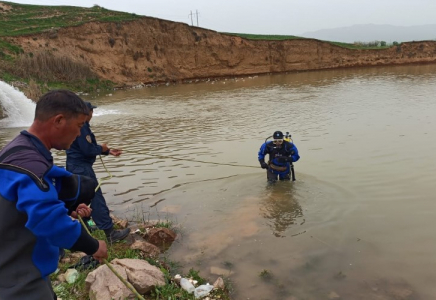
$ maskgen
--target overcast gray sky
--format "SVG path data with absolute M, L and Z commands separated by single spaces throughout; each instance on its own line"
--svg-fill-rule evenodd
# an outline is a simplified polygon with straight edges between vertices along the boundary
M 199 12 L 198 21 L 200 27 L 222 32 L 297 35 L 308 31 L 349 26 L 357 24 L 384 24 L 405 26 L 435 24 L 436 0 L 262 0 L 220 0 L 127 0 L 34 0 L 10 1 L 25 4 L 52 5 L 68 5 L 90 7 L 96 4 L 108 9 L 128 12 L 191 24 L 190 12 Z M 194 26 L 198 22 L 194 14 L 193 18 Z

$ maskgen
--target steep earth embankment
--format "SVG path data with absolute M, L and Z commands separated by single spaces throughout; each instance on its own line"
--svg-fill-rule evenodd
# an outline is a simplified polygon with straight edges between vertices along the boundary
M 430 41 L 404 43 L 387 49 L 373 50 L 352 50 L 333 45 L 329 43 L 310 39 L 303 39 L 279 41 L 269 41 L 249 40 L 238 37 L 225 35 L 216 32 L 180 23 L 145 17 L 139 20 L 122 23 L 89 23 L 76 27 L 53 29 L 49 32 L 29 36 L 5 37 L 10 43 L 19 44 L 26 53 L 47 50 L 55 55 L 66 56 L 74 60 L 86 63 L 100 78 L 110 80 L 120 85 L 133 86 L 131 85 L 173 81 L 177 82 L 197 78 L 207 78 L 237 76 L 281 72 L 349 67 L 419 63 L 436 63 L 436 42 Z

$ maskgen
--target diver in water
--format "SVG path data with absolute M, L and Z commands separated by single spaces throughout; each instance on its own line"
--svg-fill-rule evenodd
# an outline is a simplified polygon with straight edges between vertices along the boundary
M 267 171 L 267 179 L 269 182 L 273 182 L 277 181 L 277 177 L 281 180 L 290 180 L 290 173 L 293 168 L 292 163 L 298 161 L 300 157 L 298 153 L 298 150 L 291 140 L 287 132 L 286 138 L 281 131 L 275 131 L 272 137 L 273 141 L 267 141 L 268 137 L 259 149 L 258 158 L 261 168 L 266 169 Z M 269 153 L 269 160 L 267 164 L 265 161 L 265 155 Z

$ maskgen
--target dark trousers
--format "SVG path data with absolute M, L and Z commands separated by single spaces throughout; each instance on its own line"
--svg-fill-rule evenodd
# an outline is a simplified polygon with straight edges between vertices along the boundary
M 284 172 L 279 173 L 273 172 L 275 171 L 270 168 L 268 168 L 266 172 L 267 172 L 267 178 L 268 182 L 273 182 L 277 181 L 277 176 L 281 181 L 286 180 L 290 180 L 290 173 L 282 173 Z
M 92 210 L 91 216 L 93 220 L 99 229 L 104 230 L 109 229 L 113 227 L 113 222 L 110 216 L 109 210 L 102 192 L 100 187 L 96 192 L 94 197 L 91 202 L 90 206 Z M 95 173 L 91 165 L 83 163 L 67 163 L 67 170 L 74 174 L 82 175 L 91 177 L 97 181 Z

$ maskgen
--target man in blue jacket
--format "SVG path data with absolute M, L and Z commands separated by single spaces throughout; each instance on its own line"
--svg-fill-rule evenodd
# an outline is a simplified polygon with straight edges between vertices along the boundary
M 294 144 L 290 142 L 284 140 L 284 134 L 280 131 L 276 131 L 273 135 L 273 141 L 265 142 L 261 147 L 258 153 L 258 159 L 260 164 L 262 168 L 267 170 L 267 179 L 269 182 L 273 182 L 277 181 L 277 177 L 281 180 L 290 180 L 290 163 L 298 161 L 300 157 L 298 153 L 298 150 Z M 268 165 L 265 161 L 266 154 L 269 154 L 269 160 Z
M 109 149 L 106 144 L 97 144 L 95 136 L 91 130 L 91 127 L 89 123 L 93 115 L 93 111 L 96 106 L 94 106 L 89 102 L 85 102 L 90 112 L 84 125 L 81 129 L 80 134 L 66 152 L 67 156 L 66 164 L 67 170 L 73 173 L 88 176 L 92 178 L 97 182 L 96 175 L 92 167 L 98 155 L 109 155 L 117 156 L 121 155 L 122 151 L 117 149 Z M 91 202 L 92 213 L 91 214 L 93 220 L 99 229 L 104 230 L 107 238 L 110 242 L 115 242 L 124 239 L 129 234 L 130 230 L 129 228 L 121 230 L 114 230 L 113 222 L 110 216 L 109 210 L 100 187 L 96 192 L 94 197 Z
M 43 95 L 37 103 L 35 111 L 35 118 L 29 129 L 23 131 L 0 151 L 0 236 L 2 240 L 0 244 L 0 299 L 16 300 L 27 299 L 56 299 L 48 276 L 57 269 L 60 248 L 82 251 L 99 260 L 107 257 L 107 249 L 104 241 L 99 241 L 90 236 L 80 222 L 69 217 L 67 206 L 75 205 L 80 196 L 82 183 L 79 177 L 53 164 L 53 159 L 49 149 L 66 150 L 79 134 L 88 114 L 88 109 L 82 99 L 72 92 L 63 90 L 55 90 Z M 93 183 L 91 190 L 96 187 Z

